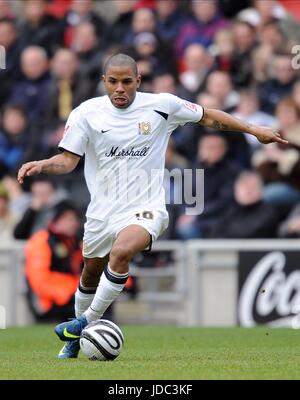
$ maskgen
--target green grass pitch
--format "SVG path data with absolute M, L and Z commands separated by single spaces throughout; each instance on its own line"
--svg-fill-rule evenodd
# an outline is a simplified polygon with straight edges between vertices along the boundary
M 300 379 L 300 334 L 298 330 L 263 327 L 249 329 L 241 328 L 185 328 L 169 326 L 121 326 L 125 337 L 125 343 L 123 351 L 117 359 L 111 362 L 90 361 L 82 355 L 76 360 L 57 360 L 56 355 L 62 346 L 53 331 L 53 326 L 41 325 L 23 328 L 12 328 L 0 331 L 0 379 L 95 379 L 99 380 L 164 379 L 191 379 L 195 380 L 208 379 Z

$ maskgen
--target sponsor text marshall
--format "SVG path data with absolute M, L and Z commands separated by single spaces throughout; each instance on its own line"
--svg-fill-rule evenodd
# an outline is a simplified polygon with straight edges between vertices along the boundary
M 119 146 L 112 146 L 109 152 L 106 152 L 105 155 L 107 157 L 143 157 L 147 155 L 150 148 L 148 145 L 148 147 L 146 146 L 141 149 L 138 150 L 137 151 L 133 145 L 130 149 L 126 149 L 119 150 Z

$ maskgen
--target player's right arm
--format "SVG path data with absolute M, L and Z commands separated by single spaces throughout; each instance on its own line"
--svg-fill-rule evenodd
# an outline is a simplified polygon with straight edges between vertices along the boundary
M 23 185 L 24 177 L 29 176 L 37 175 L 42 173 L 49 174 L 54 174 L 56 175 L 68 173 L 75 169 L 81 157 L 67 151 L 65 151 L 62 153 L 54 156 L 48 159 L 41 160 L 37 161 L 33 161 L 23 164 L 18 173 L 18 182 Z

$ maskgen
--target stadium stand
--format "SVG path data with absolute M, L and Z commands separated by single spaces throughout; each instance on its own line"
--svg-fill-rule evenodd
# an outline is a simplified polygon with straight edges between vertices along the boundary
M 262 180 L 263 205 L 271 202 L 275 216 L 271 234 L 276 238 L 299 236 L 299 228 L 291 223 L 299 216 L 300 194 L 299 176 L 300 150 L 299 132 L 300 116 L 300 62 L 293 64 L 293 48 L 299 41 L 300 3 L 288 0 L 250 1 L 218 0 L 185 2 L 174 0 L 125 0 L 108 2 L 87 0 L 36 0 L 16 1 L 0 0 L 0 44 L 6 52 L 6 69 L 0 69 L 0 172 L 1 228 L 1 232 L 15 232 L 15 238 L 25 240 L 38 228 L 47 226 L 55 200 L 36 205 L 35 191 L 38 182 L 29 179 L 22 189 L 12 180 L 22 163 L 35 158 L 49 157 L 57 152 L 57 144 L 62 136 L 65 122 L 70 111 L 84 100 L 104 93 L 101 83 L 101 69 L 108 56 L 120 51 L 135 57 L 143 79 L 142 90 L 156 93 L 166 91 L 204 105 L 222 109 L 242 119 L 278 128 L 283 136 L 289 139 L 290 144 L 284 148 L 278 145 L 263 148 L 251 138 L 228 133 L 221 140 L 227 150 L 216 162 L 216 167 L 208 166 L 199 158 L 198 142 L 215 134 L 200 126 L 185 126 L 177 128 L 170 145 L 166 168 L 170 169 L 174 167 L 195 169 L 204 166 L 207 183 L 205 196 L 206 208 L 202 216 L 186 220 L 180 208 L 171 205 L 172 223 L 164 239 L 211 238 L 211 229 L 201 228 L 206 217 L 213 215 L 214 223 L 237 206 L 234 197 L 234 179 L 239 172 L 251 169 L 257 172 Z M 84 214 L 89 199 L 83 179 L 83 161 L 69 177 L 53 177 L 57 199 L 71 198 Z M 227 239 L 227 229 L 214 233 L 218 238 Z M 14 218 L 5 217 L 7 206 Z M 175 181 L 172 191 L 177 190 Z

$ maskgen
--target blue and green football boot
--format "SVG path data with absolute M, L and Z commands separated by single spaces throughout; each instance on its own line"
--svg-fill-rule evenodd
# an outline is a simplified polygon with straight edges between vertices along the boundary
M 79 339 L 76 340 L 67 342 L 60 351 L 57 357 L 58 359 L 62 359 L 77 358 L 79 353 L 80 347 Z
M 55 327 L 55 332 L 62 341 L 67 341 L 69 342 L 74 341 L 79 339 L 82 331 L 88 324 L 86 317 L 82 315 L 78 318 L 76 318 L 70 321 L 66 322 L 60 324 Z

